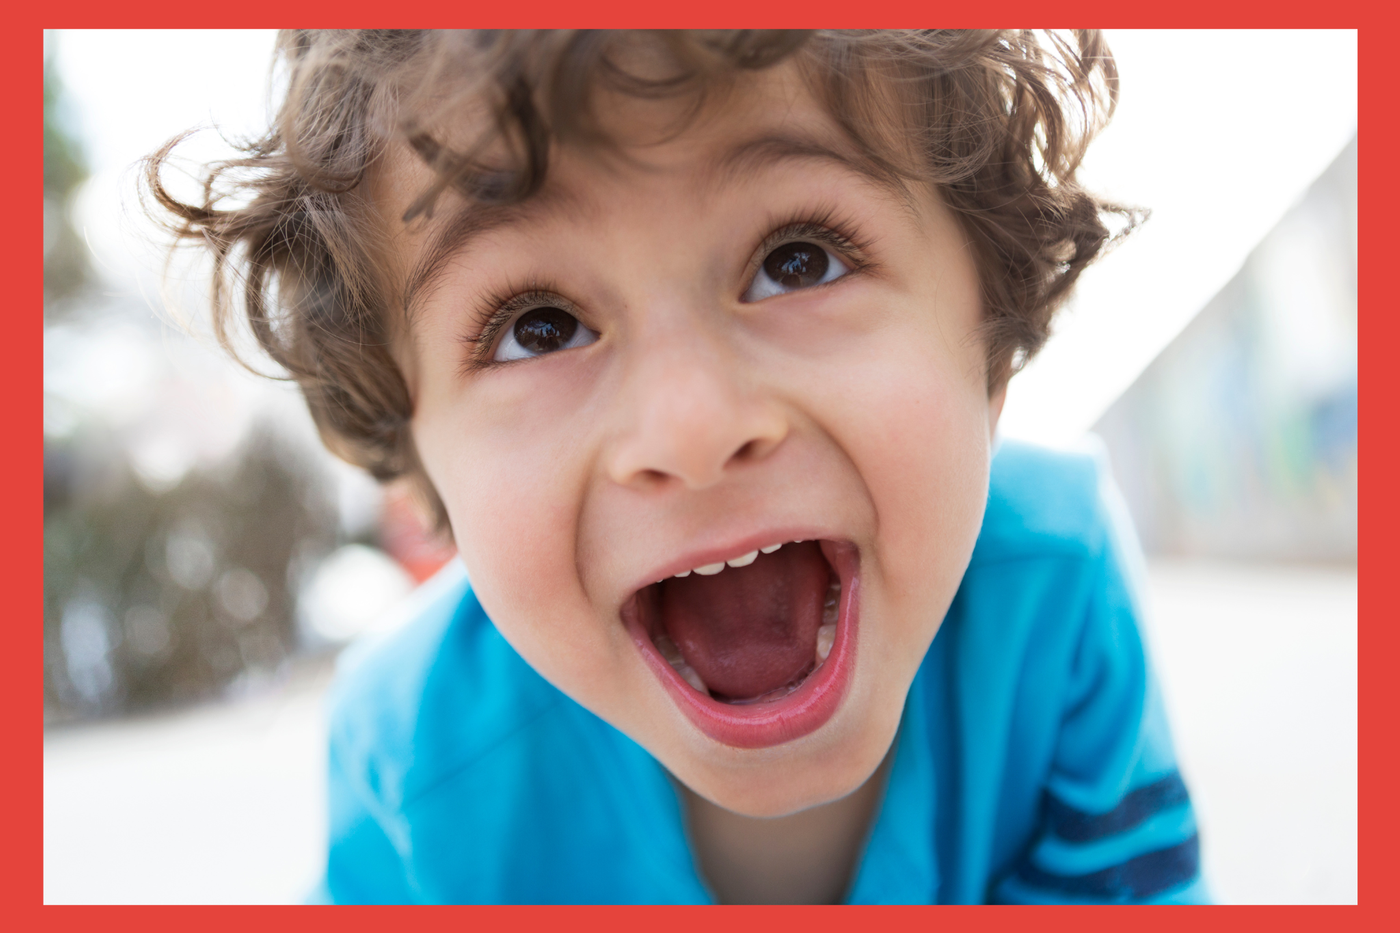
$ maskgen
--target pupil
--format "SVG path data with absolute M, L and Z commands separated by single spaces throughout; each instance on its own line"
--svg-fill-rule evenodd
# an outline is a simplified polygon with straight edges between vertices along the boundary
M 768 255 L 764 263 L 765 270 L 772 280 L 788 288 L 806 287 L 818 283 L 825 274 L 829 265 L 825 250 L 811 243 L 797 242 L 780 246 Z
M 547 307 L 533 310 L 520 317 L 514 326 L 514 337 L 521 347 L 533 353 L 542 354 L 555 351 L 568 344 L 577 329 L 578 321 L 570 314 L 560 309 Z

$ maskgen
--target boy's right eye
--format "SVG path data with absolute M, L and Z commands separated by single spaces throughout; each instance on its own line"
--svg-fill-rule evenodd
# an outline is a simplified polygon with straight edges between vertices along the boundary
M 501 362 L 531 358 L 559 351 L 585 346 L 594 342 L 599 335 L 585 326 L 573 314 L 558 307 L 534 307 L 521 314 L 504 328 L 505 332 L 493 355 L 494 361 Z

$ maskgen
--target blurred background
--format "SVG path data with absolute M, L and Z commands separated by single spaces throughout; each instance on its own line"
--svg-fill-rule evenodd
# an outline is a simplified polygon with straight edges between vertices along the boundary
M 295 387 L 242 370 L 217 349 L 200 318 L 208 283 L 192 257 L 167 258 L 161 234 L 140 214 L 135 163 L 171 136 L 196 126 L 187 164 L 231 154 L 227 141 L 254 134 L 268 119 L 270 31 L 53 31 L 44 35 L 44 868 L 45 902 L 297 902 L 317 883 L 325 852 L 323 692 L 340 649 L 410 618 L 422 584 L 453 555 L 427 534 L 411 500 L 324 453 Z M 1107 454 L 1147 552 L 1148 636 L 1170 708 L 1181 764 L 1197 805 L 1206 871 L 1218 900 L 1245 903 L 1356 902 L 1356 37 L 1354 32 L 1109 32 L 1123 77 L 1120 109 L 1083 168 L 1092 189 L 1153 211 L 1151 221 L 1086 276 L 1046 350 L 1011 384 L 1002 435 Z

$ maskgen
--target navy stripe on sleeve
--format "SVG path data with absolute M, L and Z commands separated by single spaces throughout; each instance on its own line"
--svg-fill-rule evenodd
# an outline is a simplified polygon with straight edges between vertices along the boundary
M 1080 843 L 1089 842 L 1131 829 L 1157 813 L 1189 801 L 1188 792 L 1178 772 L 1130 792 L 1113 810 L 1103 814 L 1091 814 L 1072 807 L 1046 792 L 1045 799 L 1045 824 L 1050 832 L 1066 841 Z
M 1194 835 L 1178 845 L 1144 854 L 1105 869 L 1084 875 L 1068 876 L 1053 874 L 1038 868 L 1026 860 L 1017 867 L 1015 874 L 1017 880 L 1027 886 L 1067 896 L 1105 901 L 1139 900 L 1151 897 L 1194 880 L 1199 875 L 1199 837 Z

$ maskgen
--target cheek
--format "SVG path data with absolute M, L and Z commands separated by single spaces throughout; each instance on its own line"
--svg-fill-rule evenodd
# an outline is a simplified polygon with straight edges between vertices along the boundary
M 961 382 L 933 377 L 917 386 L 917 399 L 897 389 L 887 397 L 887 416 L 870 452 L 870 481 L 880 519 L 881 565 L 888 571 L 892 596 L 903 595 L 910 590 L 951 595 L 963 573 L 978 532 L 985 503 L 989 463 L 989 440 L 985 399 L 969 396 Z
M 578 512 L 576 491 L 581 470 L 571 467 L 572 447 L 562 426 L 572 424 L 577 413 L 565 409 L 569 403 L 505 406 L 498 400 L 459 400 L 450 405 L 422 403 L 414 427 L 422 460 L 448 511 L 457 543 L 478 598 L 506 639 L 548 677 L 550 655 L 575 653 L 585 657 L 590 652 L 587 628 L 569 622 L 587 609 L 578 581 L 575 558 Z
M 896 355 L 873 388 L 880 432 L 870 459 L 872 475 L 878 478 L 877 506 L 881 516 L 882 566 L 888 571 L 891 596 L 908 595 L 935 602 L 936 613 L 929 625 L 936 626 L 961 580 L 981 526 L 989 479 L 992 407 L 985 388 L 985 348 L 976 337 L 981 307 L 975 271 L 965 253 L 944 249 L 951 261 L 934 269 L 923 290 L 931 298 L 922 306 L 933 311 L 920 314 L 911 308 L 909 338 L 891 352 Z
M 872 359 L 856 362 L 850 390 L 842 401 L 847 427 L 841 442 L 862 476 L 875 510 L 878 528 L 873 565 L 884 597 L 891 600 L 892 623 L 901 626 L 911 645 L 930 639 L 963 574 L 978 533 L 985 504 L 990 454 L 989 409 L 975 347 L 970 352 L 916 332 L 872 346 Z

